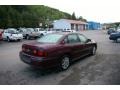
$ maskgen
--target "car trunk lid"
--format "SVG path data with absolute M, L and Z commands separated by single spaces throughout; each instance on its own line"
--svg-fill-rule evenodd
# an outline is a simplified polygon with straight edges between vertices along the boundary
M 28 54 L 31 55 L 35 56 L 46 57 L 49 49 L 54 47 L 57 45 L 53 44 L 47 44 L 36 42 L 32 42 L 34 43 L 24 44 L 23 43 L 22 50 L 23 52 Z

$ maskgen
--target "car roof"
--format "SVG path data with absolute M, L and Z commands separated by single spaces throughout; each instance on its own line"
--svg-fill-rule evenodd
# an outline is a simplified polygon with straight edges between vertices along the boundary
M 56 32 L 51 34 L 57 34 L 66 35 L 75 34 L 79 34 L 81 33 L 71 32 Z

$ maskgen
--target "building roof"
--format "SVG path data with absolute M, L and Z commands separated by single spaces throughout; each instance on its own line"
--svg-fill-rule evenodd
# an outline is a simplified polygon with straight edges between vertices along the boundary
M 61 20 L 66 20 L 68 22 L 72 24 L 88 24 L 88 23 L 78 20 L 73 20 L 67 19 L 63 19 Z

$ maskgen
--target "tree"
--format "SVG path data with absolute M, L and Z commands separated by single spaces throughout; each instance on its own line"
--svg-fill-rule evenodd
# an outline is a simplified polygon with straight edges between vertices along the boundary
M 76 17 L 74 11 L 72 15 L 68 14 L 70 13 L 63 12 L 57 9 L 51 8 L 47 6 L 41 5 L 28 5 L 30 6 L 24 5 L 1 5 L 0 8 L 0 28 L 6 28 L 13 27 L 17 28 L 22 27 L 39 27 L 39 23 L 42 23 L 42 27 L 45 28 L 46 24 L 50 25 L 51 26 L 52 21 L 63 18 L 66 19 L 72 19 L 76 20 Z
M 119 21 L 118 23 L 115 23 L 113 24 L 116 29 L 120 26 L 120 25 Z
M 86 22 L 88 21 L 81 16 L 77 19 L 84 22 Z
M 71 17 L 73 20 L 76 20 L 75 12 L 74 11 Z

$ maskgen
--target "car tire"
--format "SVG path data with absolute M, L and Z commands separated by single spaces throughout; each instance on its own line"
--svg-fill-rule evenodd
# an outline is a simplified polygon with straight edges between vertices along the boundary
M 91 51 L 91 55 L 95 55 L 96 53 L 96 48 L 97 47 L 93 46 Z
M 67 70 L 69 68 L 70 64 L 70 60 L 69 56 L 66 55 L 62 57 L 60 65 L 61 70 Z
M 29 40 L 30 38 L 29 34 L 28 36 L 27 34 L 26 39 Z
M 8 38 L 7 36 L 7 41 L 10 42 L 9 36 Z
M 41 34 L 40 33 L 40 38 L 45 35 Z
M 23 40 L 21 39 L 16 40 L 20 42 Z
M 117 37 L 116 42 L 120 42 L 120 38 L 118 38 Z

